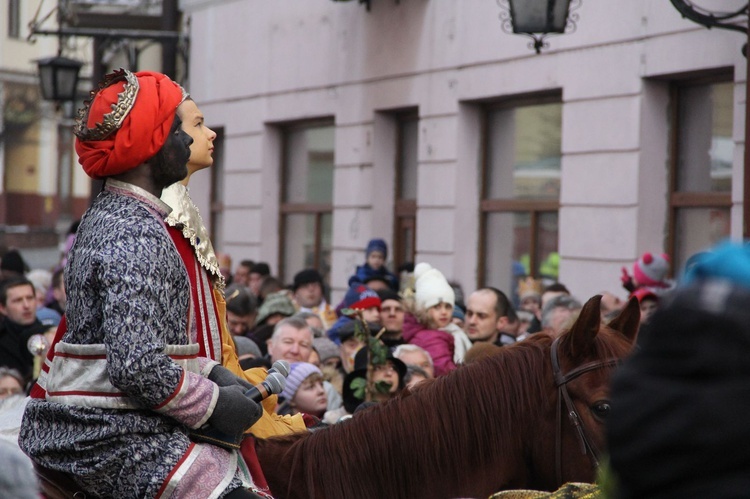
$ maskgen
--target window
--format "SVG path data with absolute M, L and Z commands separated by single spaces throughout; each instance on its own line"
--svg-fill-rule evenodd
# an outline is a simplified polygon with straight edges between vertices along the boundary
M 20 0 L 8 0 L 8 38 L 18 39 L 20 36 Z
M 397 122 L 396 185 L 396 199 L 394 209 L 395 230 L 394 247 L 394 271 L 406 262 L 414 262 L 415 257 L 416 227 L 417 176 L 418 164 L 418 128 L 419 124 L 417 111 L 397 115 Z
M 671 88 L 670 107 L 670 212 L 668 246 L 674 269 L 681 269 L 692 254 L 707 249 L 730 235 L 730 220 L 732 177 L 732 159 L 734 144 L 732 139 L 733 105 L 733 86 L 730 75 L 728 81 L 674 83 Z
M 305 268 L 316 268 L 324 278 L 325 282 L 329 282 L 332 230 L 332 212 L 335 127 L 329 122 L 315 122 L 286 127 L 283 132 L 283 151 L 281 220 L 280 275 L 285 281 L 289 281 L 295 273 Z
M 480 285 L 493 286 L 516 294 L 518 278 L 526 275 L 553 280 L 558 278 L 558 219 L 560 184 L 562 107 L 558 96 L 496 105 L 484 109 L 484 151 L 482 165 L 481 221 L 479 271 Z
M 210 236 L 214 244 L 225 241 L 223 229 L 224 219 L 224 169 L 225 131 L 223 127 L 220 128 L 213 128 L 216 134 L 214 141 L 214 151 L 213 155 L 214 161 L 210 171 L 211 176 L 209 197 L 210 201 Z

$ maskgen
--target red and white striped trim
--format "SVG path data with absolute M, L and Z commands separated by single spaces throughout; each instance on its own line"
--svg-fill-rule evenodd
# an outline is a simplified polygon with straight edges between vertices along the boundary
M 55 352 L 48 375 L 39 378 L 46 390 L 46 400 L 69 405 L 117 409 L 143 409 L 144 405 L 127 396 L 112 385 L 107 369 L 106 350 L 104 344 L 80 345 L 58 342 L 55 347 Z M 199 374 L 201 370 L 197 356 L 199 347 L 196 343 L 186 345 L 169 345 L 165 347 L 164 353 L 185 370 Z

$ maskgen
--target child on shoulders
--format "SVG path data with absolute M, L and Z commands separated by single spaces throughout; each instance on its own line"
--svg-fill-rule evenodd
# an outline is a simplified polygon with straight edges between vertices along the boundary
M 364 284 L 374 279 L 378 279 L 386 282 L 391 289 L 395 291 L 399 290 L 398 278 L 386 268 L 385 264 L 388 254 L 388 248 L 386 242 L 382 239 L 371 239 L 368 244 L 365 251 L 366 256 L 366 260 L 364 265 L 357 266 L 355 274 L 350 277 L 348 282 L 349 286 L 358 283 Z
M 436 376 L 445 374 L 461 363 L 466 352 L 471 347 L 471 343 L 465 332 L 452 322 L 453 310 L 455 302 L 455 293 L 441 272 L 426 263 L 420 263 L 414 268 L 415 288 L 413 301 L 406 306 L 411 310 L 404 316 L 403 337 L 408 343 L 417 345 L 428 351 L 432 357 Z

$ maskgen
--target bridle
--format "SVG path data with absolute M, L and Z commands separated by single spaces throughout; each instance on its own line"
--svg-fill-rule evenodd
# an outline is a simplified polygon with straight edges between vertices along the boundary
M 558 354 L 558 347 L 560 336 L 552 342 L 550 353 L 554 379 L 558 392 L 556 438 L 556 475 L 558 484 L 562 483 L 562 417 L 561 410 L 564 401 L 567 411 L 568 418 L 576 431 L 581 447 L 582 454 L 588 454 L 594 467 L 598 467 L 600 454 L 593 442 L 589 438 L 581 418 L 572 401 L 567 389 L 567 383 L 587 372 L 603 368 L 614 367 L 620 363 L 619 359 L 614 358 L 598 361 L 593 361 L 577 367 L 564 375 L 561 371 Z

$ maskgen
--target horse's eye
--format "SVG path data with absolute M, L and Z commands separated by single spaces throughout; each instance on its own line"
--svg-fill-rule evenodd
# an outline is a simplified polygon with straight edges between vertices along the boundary
M 611 407 L 609 401 L 597 401 L 593 406 L 593 412 L 596 418 L 602 420 L 606 419 L 610 413 Z

